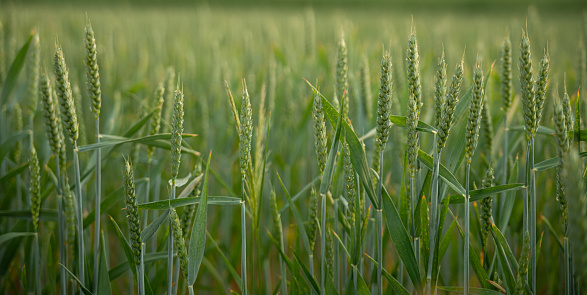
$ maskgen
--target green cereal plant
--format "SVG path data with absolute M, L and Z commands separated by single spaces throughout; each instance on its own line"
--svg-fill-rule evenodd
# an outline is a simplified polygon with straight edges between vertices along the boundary
M 185 245 L 184 233 L 182 230 L 182 226 L 175 208 L 170 207 L 169 217 L 171 221 L 172 225 L 172 229 L 174 237 L 174 246 L 177 250 L 178 255 L 182 273 L 185 279 L 187 280 L 188 272 L 188 251 Z
M 96 143 L 100 143 L 100 137 L 99 118 L 101 106 L 101 89 L 95 37 L 91 24 L 88 24 L 85 29 L 85 45 L 86 53 L 85 57 L 86 75 L 87 80 L 86 83 L 89 96 L 91 100 L 91 109 L 94 114 L 95 121 Z M 98 281 L 100 254 L 99 248 L 100 218 L 101 188 L 101 149 L 96 149 L 96 156 L 95 173 L 96 181 L 95 211 L 94 230 L 94 282 Z
M 70 140 L 73 145 L 75 186 L 75 193 L 77 201 L 77 220 L 78 242 L 78 273 L 81 284 L 85 285 L 85 262 L 84 255 L 83 220 L 83 201 L 80 176 L 79 158 L 79 154 L 77 142 L 79 135 L 79 127 L 69 77 L 69 73 L 61 46 L 58 43 L 57 45 L 54 57 L 55 83 L 55 87 L 61 108 L 62 121 L 68 134 Z
M 509 146 L 508 127 L 509 111 L 512 105 L 514 96 L 513 90 L 512 59 L 512 47 L 509 34 L 503 42 L 501 49 L 501 70 L 500 74 L 502 107 L 503 116 L 502 123 L 504 132 L 503 135 L 503 142 L 502 159 L 503 161 L 501 175 L 501 184 L 507 183 L 507 173 L 509 149 L 508 144 Z M 504 191 L 500 196 L 500 213 L 505 203 L 506 193 Z
M 434 111 L 435 109 L 434 118 L 434 126 L 438 129 L 441 121 L 442 113 L 444 106 L 446 102 L 447 86 L 447 75 L 446 77 L 447 66 L 445 61 L 444 52 L 443 52 L 438 64 L 435 78 L 435 82 Z
M 419 147 L 419 137 L 417 129 L 422 102 L 421 99 L 421 84 L 420 79 L 419 56 L 417 41 L 415 33 L 412 33 L 409 40 L 407 55 L 407 66 L 408 88 L 409 94 L 406 125 L 407 127 L 407 162 L 409 170 L 409 193 L 410 203 L 411 227 L 409 224 L 407 228 L 411 228 L 414 248 L 419 250 L 419 239 L 416 235 L 415 220 L 415 211 L 417 195 L 416 180 L 417 158 Z M 416 260 L 419 264 L 419 251 L 416 251 Z
M 36 272 L 35 274 L 36 286 L 36 294 L 40 295 L 42 290 L 41 281 L 40 263 L 38 230 L 39 222 L 39 215 L 41 203 L 41 180 L 39 160 L 38 159 L 36 149 L 31 145 L 29 169 L 30 183 L 29 189 L 30 191 L 31 214 L 33 222 L 33 229 L 36 234 L 34 240 L 34 258 L 37 263 L 35 268 Z
M 251 144 L 253 127 L 252 110 L 250 99 L 246 85 L 243 80 L 243 95 L 240 114 L 239 146 L 239 154 L 241 177 L 241 239 L 241 266 L 242 288 L 243 295 L 247 295 L 247 281 L 246 258 L 246 224 L 245 201 L 246 174 L 251 157 Z
M 283 239 L 283 231 L 281 219 L 281 215 L 280 215 L 277 202 L 276 195 L 274 188 L 272 186 L 270 194 L 270 200 L 272 217 L 276 232 L 276 236 L 277 236 L 280 249 L 283 253 L 285 247 Z M 284 260 L 280 254 L 279 259 L 282 283 L 281 284 L 281 293 L 287 295 L 287 283 L 286 268 Z
M 474 74 L 474 80 L 472 92 L 471 104 L 469 110 L 469 114 L 466 129 L 466 146 L 465 150 L 466 162 L 466 177 L 465 184 L 466 188 L 465 203 L 465 222 L 464 256 L 464 293 L 465 295 L 469 293 L 469 256 L 470 208 L 469 201 L 470 195 L 469 184 L 470 170 L 472 159 L 478 144 L 479 132 L 482 114 L 483 100 L 484 102 L 483 73 L 481 67 L 478 62 Z
M 380 89 L 378 101 L 377 116 L 377 125 L 376 129 L 377 133 L 375 144 L 376 149 L 375 153 L 378 157 L 379 164 L 377 164 L 379 176 L 378 189 L 378 208 L 375 215 L 377 224 L 377 257 L 378 261 L 377 278 L 377 282 L 378 294 L 383 294 L 382 281 L 383 248 L 382 235 L 382 213 L 383 203 L 382 199 L 383 165 L 383 154 L 388 138 L 391 125 L 390 119 L 392 100 L 392 67 L 390 55 L 384 55 L 382 59 L 381 66 Z
M 176 189 L 176 180 L 179 172 L 181 157 L 181 146 L 184 121 L 184 98 L 183 91 L 180 87 L 179 80 L 175 92 L 174 111 L 171 123 L 171 193 L 170 199 L 175 199 Z M 177 282 L 173 282 L 173 239 L 172 224 L 170 219 L 168 242 L 168 267 L 167 271 L 168 283 L 167 287 L 168 289 L 168 294 L 174 294 L 177 289 Z
M 325 123 L 324 112 L 320 95 L 318 92 L 315 93 L 313 104 L 313 117 L 315 145 L 315 151 L 317 159 L 320 175 L 322 175 L 324 171 L 327 159 L 328 154 L 327 149 L 327 145 L 326 130 Z
M 569 260 L 576 266 L 575 271 L 571 268 L 570 273 L 575 275 L 578 279 L 584 281 L 587 277 L 587 270 L 582 265 L 587 262 L 587 258 L 583 254 L 587 247 L 587 224 L 584 217 L 587 212 L 587 191 L 584 176 L 587 171 L 583 170 L 582 174 L 577 172 L 584 169 L 577 149 L 572 147 L 567 154 L 566 165 L 563 170 L 563 175 L 569 203 L 574 205 L 569 206 L 568 219 L 569 226 L 568 240 L 572 241 L 571 255 L 567 255 L 574 260 L 567 259 L 567 266 L 574 267 L 568 264 Z
M 141 232 L 140 219 L 138 205 L 135 188 L 133 167 L 130 159 L 125 159 L 124 166 L 124 179 L 125 209 L 128 222 L 130 237 L 130 244 L 134 259 L 135 266 L 137 269 L 137 278 L 139 286 L 139 295 L 145 295 L 144 286 L 144 270 Z
M 67 256 L 65 249 L 65 233 L 66 229 L 65 224 L 65 218 L 63 210 L 63 194 L 61 182 L 61 177 L 60 158 L 63 142 L 60 131 L 61 124 L 60 119 L 53 95 L 53 91 L 51 87 L 51 83 L 46 73 L 43 73 L 40 77 L 40 94 L 42 103 L 46 129 L 46 133 L 51 150 L 56 159 L 56 170 L 58 185 L 57 184 L 58 200 L 58 237 L 59 243 L 60 263 L 66 266 Z M 60 276 L 60 284 L 62 292 L 61 294 L 65 294 L 67 291 L 67 284 L 65 276 Z

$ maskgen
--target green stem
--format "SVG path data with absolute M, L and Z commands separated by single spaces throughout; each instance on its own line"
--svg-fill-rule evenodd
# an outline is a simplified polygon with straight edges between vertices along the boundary
M 326 251 L 325 253 L 326 235 L 326 194 L 321 194 L 322 201 L 321 210 L 321 250 L 320 254 L 321 262 L 321 277 L 320 292 L 322 295 L 325 294 L 325 282 L 326 274 L 325 261 Z
M 434 253 L 436 249 L 437 230 L 438 222 L 437 210 L 439 196 L 438 195 L 438 183 L 439 171 L 440 153 L 437 148 L 437 144 L 434 144 L 433 163 L 432 190 L 431 195 L 431 207 L 430 230 L 430 237 L 429 252 L 427 274 L 427 286 L 426 288 L 429 295 L 432 293 L 432 272 L 434 256 Z M 436 135 L 435 133 L 433 143 L 436 143 Z
M 470 218 L 470 207 L 469 203 L 470 193 L 469 186 L 470 168 L 470 164 L 467 164 L 466 169 L 466 178 L 465 183 L 466 187 L 465 206 L 465 230 L 464 253 L 464 295 L 468 295 L 469 291 L 469 244 Z
M 246 255 L 246 242 L 247 238 L 246 231 L 246 214 L 245 210 L 244 191 L 244 181 L 242 186 L 243 192 L 243 198 L 241 201 L 241 234 L 242 238 L 241 245 L 241 264 L 242 294 L 247 295 L 247 288 Z
M 383 252 L 382 247 L 383 249 L 382 235 L 383 231 L 382 224 L 382 201 L 383 163 L 383 155 L 384 149 L 382 146 L 379 151 L 379 170 L 378 193 L 378 208 L 375 215 L 377 226 L 377 231 L 376 235 L 377 239 L 377 260 L 378 264 L 377 269 L 377 278 L 376 278 L 378 294 L 383 295 L 382 278 Z
M 530 161 L 530 212 L 530 227 L 531 259 L 531 289 L 534 294 L 536 294 L 536 278 L 537 270 L 536 268 L 537 264 L 536 257 L 537 259 L 536 238 L 536 194 L 535 176 L 534 161 L 534 138 L 531 139 L 530 146 L 531 150 Z
M 194 295 L 193 286 L 194 285 L 189 285 L 188 287 L 189 295 Z
M 78 277 L 82 285 L 86 286 L 85 285 L 85 259 L 84 255 L 85 251 L 84 248 L 83 225 L 83 212 L 82 193 L 80 176 L 79 157 L 79 153 L 77 143 L 77 141 L 74 141 L 74 165 L 75 181 L 76 185 L 75 190 L 77 199 L 78 209 L 77 219 L 78 235 L 78 269 L 79 275 Z
M 145 295 L 144 280 L 145 275 L 144 274 L 144 253 L 145 249 L 144 244 L 141 244 L 141 248 L 140 263 L 138 267 L 137 275 L 138 277 L 138 281 L 139 287 L 138 285 L 139 291 L 139 295 Z
M 62 186 L 61 175 L 58 156 L 56 154 L 56 170 L 58 183 L 57 187 L 58 197 L 58 226 L 59 230 L 58 235 L 59 243 L 60 263 L 65 266 L 67 265 L 67 256 L 65 244 L 65 216 L 63 210 L 63 201 Z M 61 289 L 60 293 L 63 295 L 67 294 L 67 278 L 65 274 L 61 273 L 60 278 L 60 285 Z
M 41 266 L 39 248 L 39 241 L 38 230 L 36 234 L 34 237 L 34 252 L 36 265 L 35 266 L 36 272 L 35 276 L 36 282 L 36 293 L 37 295 L 41 295 L 42 290 L 41 279 Z
M 99 240 L 100 230 L 100 221 L 101 185 L 101 150 L 99 147 L 96 152 L 96 164 L 95 169 L 96 185 L 95 208 L 94 247 L 94 293 L 97 293 L 99 272 L 100 251 L 99 250 L 100 238 Z M 96 142 L 99 143 L 100 141 L 99 124 L 99 118 L 96 118 L 95 124 L 96 130 Z
M 333 242 L 334 246 L 334 278 L 334 283 L 335 289 L 339 288 L 340 273 L 339 258 L 340 255 L 339 250 L 338 243 Z M 335 233 L 338 228 L 338 208 L 339 204 L 338 203 L 339 199 L 337 199 L 334 203 L 334 222 L 333 229 Z
M 168 253 L 167 276 L 167 294 L 171 295 L 173 290 L 173 237 L 172 226 L 172 222 L 170 219 L 169 223 L 168 246 Z M 171 194 L 171 199 L 175 199 L 175 179 L 172 179 Z
M 566 295 L 572 294 L 571 287 L 571 276 L 570 255 L 570 249 L 568 237 L 564 237 L 564 251 L 565 279 L 565 294 L 568 294 Z
M 315 274 L 314 265 L 313 260 L 314 262 L 314 257 L 313 253 L 310 253 L 309 256 L 309 267 L 310 275 L 314 278 L 315 278 Z M 312 289 L 312 294 L 316 294 L 315 293 Z

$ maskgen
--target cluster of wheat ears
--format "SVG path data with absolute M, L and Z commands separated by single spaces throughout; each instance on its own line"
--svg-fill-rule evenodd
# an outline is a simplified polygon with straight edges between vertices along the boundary
M 101 133 L 102 90 L 97 36 L 88 20 L 83 41 L 86 94 L 95 122 L 95 132 L 85 129 L 79 116 L 80 91 L 71 85 L 65 51 L 56 39 L 52 63 L 41 61 L 41 41 L 37 32 L 33 32 L 18 52 L 8 55 L 4 51 L 4 29 L 0 24 L 1 123 L 11 127 L 0 139 L 2 197 L 12 201 L 1 201 L 2 231 L 0 237 L 2 262 L 16 260 L 22 238 L 31 235 L 31 245 L 23 256 L 33 275 L 8 275 L 1 280 L 35 279 L 31 282 L 5 284 L 7 293 L 34 291 L 38 294 L 112 294 L 116 277 L 129 273 L 129 292 L 142 294 L 206 293 L 209 284 L 197 279 L 203 264 L 225 292 L 261 294 L 268 277 L 278 277 L 273 294 L 436 294 L 443 291 L 470 294 L 541 294 L 538 265 L 543 239 L 537 224 L 546 224 L 560 246 L 565 294 L 581 294 L 581 283 L 587 279 L 587 221 L 587 181 L 582 141 L 587 140 L 587 130 L 582 129 L 580 89 L 567 89 L 567 81 L 551 81 L 549 48 L 543 48 L 537 72 L 533 64 L 529 36 L 524 29 L 519 45 L 519 60 L 513 60 L 515 49 L 508 35 L 503 40 L 499 58 L 492 64 L 478 56 L 472 73 L 466 74 L 465 54 L 456 64 L 450 78 L 444 50 L 436 57 L 434 81 L 422 79 L 418 41 L 414 28 L 405 40 L 405 69 L 395 67 L 389 48 L 381 57 L 378 95 L 371 95 L 370 62 L 363 56 L 357 78 L 352 81 L 346 37 L 340 33 L 333 73 L 335 83 L 332 97 L 324 96 L 316 83 L 305 81 L 311 94 L 306 114 L 312 121 L 316 174 L 293 196 L 281 175 L 273 172 L 269 138 L 288 141 L 288 134 L 272 129 L 274 117 L 285 116 L 275 108 L 276 64 L 271 62 L 266 81 L 253 95 L 242 79 L 242 99 L 234 99 L 228 81 L 224 85 L 228 99 L 225 104 L 236 127 L 232 142 L 238 142 L 232 167 L 215 167 L 235 171 L 235 187 L 226 184 L 211 164 L 212 152 L 200 154 L 185 141 L 201 128 L 184 124 L 184 116 L 193 116 L 187 108 L 184 115 L 184 80 L 169 66 L 137 120 L 121 135 Z M 207 232 L 208 209 L 240 207 L 239 232 L 228 223 L 223 227 L 235 245 L 219 246 L 212 232 Z M 561 235 L 536 208 L 539 198 L 558 206 L 563 231 Z M 308 9 L 304 17 L 307 56 L 316 56 L 314 12 Z M 58 269 L 52 269 L 43 255 L 39 236 L 55 234 L 53 253 L 58 253 Z M 107 210 L 117 206 L 127 219 L 108 217 L 110 229 L 124 251 L 114 251 L 103 223 Z M 542 145 L 553 144 L 557 156 L 536 163 L 535 159 L 537 138 Z M 555 196 L 538 189 L 537 174 L 552 171 Z M 230 281 L 225 280 L 206 256 L 213 252 L 220 255 Z M 499 82 L 501 102 L 488 100 L 488 79 Z M 521 230 L 506 232 L 517 209 L 521 208 Z M 104 172 L 118 175 L 120 189 L 101 182 Z M 225 196 L 210 195 L 208 181 L 214 178 Z M 457 253 L 454 261 L 442 265 L 450 243 Z M 36 113 L 43 113 L 45 131 L 33 128 Z M 388 158 L 392 153 L 402 158 L 392 173 Z M 35 149 L 44 149 L 48 141 L 49 156 L 41 161 Z M 82 132 L 95 134 L 94 141 L 80 144 Z M 389 173 L 402 175 L 399 185 L 389 182 Z M 162 167 L 169 167 L 169 181 L 161 180 Z M 362 113 L 359 122 L 350 120 L 350 111 Z M 29 127 L 24 127 L 22 108 L 28 111 Z M 115 269 L 107 266 L 117 258 L 125 261 Z M 135 178 L 136 162 L 142 163 L 141 178 Z M 210 134 L 230 126 L 208 126 Z M 432 116 L 422 117 L 423 107 L 431 109 Z M 264 268 L 276 269 L 266 277 L 261 277 Z M 495 104 L 500 104 L 499 114 L 490 114 Z M 25 91 L 14 92 L 22 79 Z M 459 282 L 454 286 L 442 286 L 444 282 Z M 254 105 L 260 106 L 253 122 Z M 26 75 L 20 80 L 19 73 L 24 67 Z M 119 161 L 112 170 L 111 158 Z M 42 143 L 34 134 L 44 134 Z M 186 157 L 191 169 L 181 162 Z M 561 97 L 558 85 L 565 85 Z M 169 194 L 159 197 L 161 188 Z M 301 201 L 308 195 L 310 204 Z M 272 257 L 264 251 L 276 251 Z M 240 263 L 240 272 L 233 264 Z

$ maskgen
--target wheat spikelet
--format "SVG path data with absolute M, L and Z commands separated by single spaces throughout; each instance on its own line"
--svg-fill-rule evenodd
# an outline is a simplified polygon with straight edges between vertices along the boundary
M 519 67 L 520 73 L 521 95 L 522 106 L 526 130 L 526 137 L 529 142 L 533 137 L 534 123 L 536 120 L 535 106 L 536 106 L 534 91 L 534 83 L 532 71 L 532 61 L 531 57 L 530 44 L 527 33 L 523 31 L 523 35 L 520 47 L 520 63 Z
M 183 90 L 179 89 L 179 82 L 176 90 L 175 95 L 174 112 L 172 120 L 172 124 L 171 151 L 171 173 L 173 181 L 174 182 L 178 175 L 179 171 L 181 156 L 181 146 L 183 129 L 184 117 L 183 103 L 184 99 Z
M 313 253 L 316 240 L 317 233 L 319 225 L 319 221 L 317 217 L 318 213 L 318 193 L 312 187 L 310 198 L 309 217 L 309 221 L 310 227 L 309 225 L 308 235 L 310 246 L 310 252 Z
M 443 51 L 442 55 L 439 61 L 435 78 L 435 90 L 434 111 L 435 109 L 434 118 L 434 125 L 437 129 L 440 125 L 442 114 L 443 109 L 446 102 L 447 84 L 446 68 L 447 68 Z
M 174 207 L 170 207 L 169 217 L 171 221 L 173 234 L 174 243 L 174 247 L 177 251 L 181 268 L 183 274 L 185 279 L 187 280 L 188 274 L 188 251 L 185 245 L 184 237 L 185 233 L 182 231 L 182 227 L 180 223 L 179 218 L 176 211 Z
M 39 215 L 41 203 L 41 179 L 39 161 L 37 155 L 36 149 L 31 145 L 30 158 L 29 171 L 30 183 L 30 187 L 29 187 L 31 199 L 31 211 L 33 223 L 34 232 L 38 232 L 39 219 Z
M 346 43 L 342 34 L 340 40 L 338 44 L 338 51 L 336 69 L 336 96 L 341 100 L 342 106 L 342 113 L 344 117 L 348 117 L 349 107 L 349 99 L 348 88 L 349 84 L 348 77 L 348 60 Z
M 92 101 L 91 109 L 94 114 L 95 118 L 99 118 L 101 105 L 101 88 L 99 72 L 99 68 L 97 60 L 97 56 L 96 43 L 94 33 L 91 24 L 87 24 L 85 32 L 85 47 L 86 51 L 85 62 L 86 68 L 87 86 L 89 95 Z
M 76 142 L 79 136 L 79 127 L 71 87 L 69 80 L 69 75 L 62 49 L 60 45 L 57 46 L 54 57 L 54 67 L 56 80 L 55 83 L 55 87 L 61 108 L 61 112 L 62 120 L 68 133 L 70 139 L 72 143 Z
M 42 74 L 40 80 L 41 98 L 43 107 L 43 111 L 45 120 L 46 132 L 50 147 L 54 155 L 58 156 L 60 152 L 61 146 L 61 142 L 59 130 L 59 124 L 60 124 L 58 115 L 56 112 L 55 103 L 52 95 L 52 91 L 49 79 L 46 74 Z
M 410 173 L 410 177 L 414 176 L 417 167 L 417 156 L 419 148 L 419 136 L 416 128 L 419 120 L 420 110 L 422 105 L 421 98 L 421 88 L 419 64 L 419 56 L 416 36 L 412 34 L 409 40 L 409 45 L 407 55 L 407 62 L 408 84 L 409 93 L 408 108 L 408 114 L 406 123 L 408 131 L 407 140 L 408 165 Z
M 452 126 L 454 114 L 457 105 L 459 101 L 459 95 L 464 73 L 463 70 L 463 59 L 457 66 L 454 74 L 451 80 L 450 86 L 447 95 L 442 111 L 441 119 L 439 124 L 437 142 L 437 149 L 440 154 L 445 145 L 449 134 L 450 129 Z
M 525 286 L 527 278 L 526 278 L 528 271 L 529 262 L 530 258 L 530 236 L 528 231 L 526 231 L 524 236 L 522 252 L 520 256 L 520 260 L 518 266 L 518 271 L 516 279 L 516 286 L 515 295 L 521 295 L 525 294 Z
M 483 73 L 479 65 L 477 65 L 474 74 L 474 81 L 472 93 L 471 104 L 469 110 L 469 115 L 466 130 L 466 155 L 467 163 L 470 164 L 478 143 L 480 125 L 482 114 L 482 110 L 484 94 L 483 83 Z
M 481 228 L 482 246 L 485 252 L 487 250 L 488 240 L 489 234 L 491 230 L 492 226 L 492 196 L 484 198 L 480 202 L 480 210 Z M 482 182 L 482 187 L 485 188 L 494 187 L 494 170 L 492 165 L 490 165 Z
M 240 118 L 239 145 L 239 154 L 241 173 L 241 177 L 244 179 L 247 170 L 251 155 L 251 144 L 253 127 L 252 114 L 252 109 L 249 95 L 245 83 L 243 91 L 243 95 L 240 114 Z
M 534 128 L 533 133 L 535 134 L 540 123 L 544 106 L 544 102 L 545 102 L 548 83 L 549 65 L 549 55 L 547 51 L 545 51 L 543 58 L 540 63 L 539 68 L 539 72 L 538 79 L 536 83 L 535 96 L 534 100 L 536 105 L 535 108 L 535 112 L 536 120 L 532 127 Z
M 126 211 L 130 235 L 130 242 L 134 257 L 134 261 L 136 265 L 140 265 L 141 253 L 141 235 L 140 220 L 134 182 L 134 174 L 131 162 L 125 159 L 124 168 L 124 188 Z
M 326 130 L 325 123 L 324 112 L 320 95 L 317 91 L 314 96 L 313 109 L 314 137 L 315 151 L 317 159 L 320 175 L 323 173 L 325 166 L 327 158 L 327 145 Z

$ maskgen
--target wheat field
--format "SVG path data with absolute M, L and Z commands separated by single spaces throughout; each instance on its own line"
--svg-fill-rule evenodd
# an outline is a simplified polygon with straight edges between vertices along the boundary
M 587 280 L 587 206 L 586 131 L 587 43 L 587 5 L 579 1 L 544 1 L 529 5 L 522 1 L 476 4 L 463 0 L 442 3 L 331 2 L 322 0 L 310 5 L 296 1 L 167 5 L 129 2 L 101 4 L 0 2 L 0 194 L 0 294 L 554 294 L 584 294 Z

